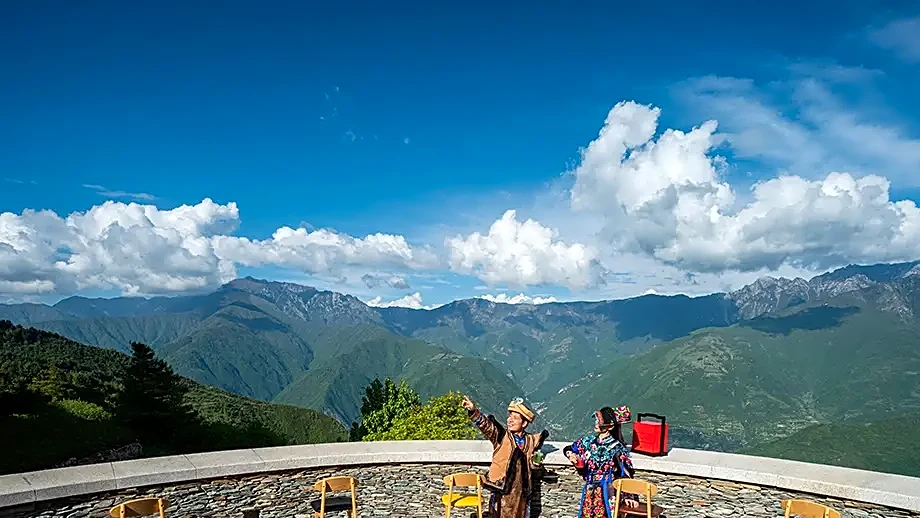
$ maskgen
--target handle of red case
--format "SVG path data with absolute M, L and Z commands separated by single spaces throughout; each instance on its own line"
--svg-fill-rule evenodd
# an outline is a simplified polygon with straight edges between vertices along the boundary
M 666 422 L 666 417 L 662 415 L 651 413 L 638 413 L 637 416 L 637 422 L 641 422 L 643 417 L 649 417 L 657 419 L 660 421 L 663 426 Z

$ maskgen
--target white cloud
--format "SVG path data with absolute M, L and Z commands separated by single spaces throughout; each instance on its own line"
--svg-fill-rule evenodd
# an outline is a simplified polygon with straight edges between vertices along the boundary
M 429 267 L 436 259 L 429 251 L 411 247 L 402 236 L 379 234 L 358 238 L 323 229 L 314 231 L 282 227 L 269 239 L 259 241 L 230 235 L 240 222 L 236 203 L 221 205 L 205 198 L 200 204 L 164 210 L 152 205 L 108 201 L 85 212 L 75 212 L 63 218 L 52 211 L 25 210 L 22 214 L 0 213 L 0 293 L 31 294 L 67 294 L 89 289 L 116 290 L 128 295 L 163 293 L 212 288 L 237 276 L 237 265 L 255 266 L 270 265 L 290 268 L 309 273 L 333 273 L 345 265 L 402 268 Z
M 108 201 L 83 213 L 75 212 L 64 218 L 51 211 L 26 210 L 22 214 L 0 213 L 0 291 L 23 293 L 68 293 L 92 288 L 120 290 L 127 294 L 179 291 L 212 286 L 235 275 L 234 266 L 216 255 L 210 241 L 211 235 L 234 230 L 238 219 L 236 204 L 219 205 L 207 199 L 195 206 L 183 206 L 165 211 L 151 205 L 126 204 Z
M 377 288 L 383 285 L 385 285 L 395 289 L 401 289 L 406 290 L 411 288 L 408 281 L 405 277 L 397 275 L 378 275 L 364 274 L 361 278 L 362 281 L 367 288 Z
M 894 20 L 880 28 L 869 31 L 869 39 L 878 46 L 896 52 L 903 60 L 913 63 L 920 62 L 920 16 Z
M 710 76 L 688 80 L 675 87 L 676 96 L 685 102 L 689 111 L 703 117 L 717 119 L 721 130 L 715 137 L 717 143 L 729 142 L 734 157 L 757 160 L 792 173 L 814 179 L 822 177 L 829 171 L 865 171 L 883 175 L 903 185 L 920 186 L 920 139 L 914 138 L 908 130 L 896 123 L 897 113 L 886 113 L 876 98 L 872 81 L 880 75 L 876 71 L 850 67 L 798 65 L 790 68 L 793 75 L 790 79 L 759 86 L 749 79 Z M 854 89 L 869 100 L 862 104 L 846 102 L 834 91 Z
M 602 270 L 591 248 L 581 243 L 568 244 L 558 238 L 556 231 L 531 219 L 522 222 L 518 221 L 514 210 L 507 210 L 503 216 L 492 224 L 487 235 L 475 232 L 465 237 L 458 236 L 444 240 L 449 252 L 449 262 L 452 269 L 458 273 L 471 274 L 490 284 L 504 283 L 513 286 L 542 285 L 552 284 L 578 288 L 594 286 L 601 282 Z
M 23 185 L 27 184 L 27 183 L 31 185 L 37 185 L 37 182 L 34 180 L 25 181 L 17 178 L 5 177 L 3 177 L 3 181 L 16 184 Z
M 325 229 L 311 231 L 301 228 L 280 227 L 268 240 L 251 240 L 245 237 L 215 236 L 212 240 L 218 255 L 241 265 L 252 267 L 271 265 L 296 269 L 310 273 L 327 272 L 346 266 L 372 265 L 382 267 L 427 268 L 437 264 L 437 259 L 432 252 L 410 246 L 404 236 L 378 233 L 359 238 Z
M 515 304 L 532 304 L 536 305 L 550 303 L 559 302 L 554 296 L 544 297 L 531 297 L 522 293 L 516 295 L 510 296 L 505 293 L 500 293 L 497 295 L 488 294 L 477 297 L 496 303 Z
M 142 201 L 153 201 L 157 199 L 156 196 L 146 193 L 140 193 L 112 190 L 101 185 L 91 184 L 83 184 L 83 187 L 93 190 L 99 195 L 109 198 L 124 198 Z
M 424 309 L 428 310 L 440 307 L 440 305 L 423 305 L 421 293 L 417 292 L 388 302 L 382 302 L 382 298 L 378 296 L 370 300 L 365 302 L 368 306 L 385 308 L 388 307 L 395 307 L 415 309 Z
M 789 174 L 755 184 L 751 201 L 737 208 L 734 190 L 720 175 L 724 160 L 711 154 L 717 123 L 709 120 L 687 132 L 668 129 L 655 139 L 660 110 L 632 102 L 622 102 L 612 108 L 597 139 L 590 143 L 574 173 L 576 181 L 571 198 L 573 209 L 603 214 L 608 225 L 603 236 L 609 246 L 620 252 L 647 254 L 661 262 L 691 271 L 714 272 L 729 270 L 747 271 L 778 268 L 785 264 L 817 269 L 846 263 L 912 259 L 920 255 L 920 211 L 912 201 L 890 201 L 888 180 L 876 175 L 857 177 L 848 173 L 831 173 L 816 181 Z

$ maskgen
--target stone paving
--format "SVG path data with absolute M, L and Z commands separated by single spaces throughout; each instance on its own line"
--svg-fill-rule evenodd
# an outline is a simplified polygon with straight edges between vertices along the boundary
M 311 489 L 313 482 L 328 476 L 349 475 L 358 478 L 358 504 L 360 517 L 444 517 L 444 509 L 439 496 L 447 490 L 442 480 L 446 474 L 469 471 L 485 473 L 485 466 L 413 464 L 306 470 L 212 480 L 81 497 L 38 504 L 34 507 L 0 510 L 0 517 L 57 518 L 102 518 L 115 503 L 146 495 L 164 496 L 171 503 L 165 515 L 170 518 L 225 517 L 242 518 L 244 509 L 255 507 L 260 509 L 260 518 L 313 518 L 309 502 L 319 494 Z M 667 518 L 693 518 L 739 516 L 763 518 L 783 516 L 779 501 L 792 497 L 802 497 L 830 505 L 849 518 L 920 518 L 920 514 L 863 504 L 735 483 L 643 472 L 637 472 L 636 477 L 655 482 L 660 492 L 652 500 L 663 507 Z M 582 482 L 572 468 L 556 468 L 558 483 L 540 483 L 532 511 L 532 518 L 576 518 Z M 470 517 L 470 510 L 454 510 L 453 517 Z

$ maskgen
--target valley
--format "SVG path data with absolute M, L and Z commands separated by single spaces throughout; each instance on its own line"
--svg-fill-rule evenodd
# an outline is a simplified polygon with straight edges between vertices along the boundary
M 732 451 L 757 447 L 830 422 L 857 426 L 920 413 L 920 267 L 916 262 L 889 265 L 849 266 L 808 280 L 765 278 L 733 292 L 698 297 L 649 295 L 625 300 L 511 305 L 476 299 L 459 300 L 432 310 L 369 307 L 354 297 L 293 284 L 246 278 L 234 280 L 210 294 L 177 297 L 94 299 L 71 297 L 51 306 L 35 304 L 0 305 L 0 318 L 58 333 L 78 342 L 124 352 L 132 340 L 148 344 L 182 376 L 241 396 L 319 410 L 348 427 L 359 414 L 364 387 L 375 378 L 406 379 L 425 399 L 452 391 L 467 392 L 487 410 L 501 414 L 508 399 L 524 394 L 540 411 L 539 426 L 549 426 L 555 440 L 573 439 L 590 430 L 590 413 L 599 406 L 629 404 L 635 412 L 664 413 L 672 424 L 674 445 Z

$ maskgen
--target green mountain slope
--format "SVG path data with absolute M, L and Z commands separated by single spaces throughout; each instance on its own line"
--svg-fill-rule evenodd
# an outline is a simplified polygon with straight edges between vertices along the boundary
M 788 437 L 742 450 L 738 453 L 834 465 L 919 477 L 920 473 L 920 415 L 913 415 L 864 424 L 821 424 L 808 427 L 795 433 Z
M 676 338 L 701 327 L 730 325 L 738 319 L 732 301 L 719 294 L 705 297 L 667 296 L 651 295 L 630 299 L 591 303 L 578 302 L 535 305 L 523 304 L 515 305 L 494 303 L 481 299 L 461 300 L 430 311 L 417 311 L 400 308 L 379 308 L 385 322 L 396 332 L 446 347 L 458 353 L 487 359 L 526 387 L 529 397 L 542 402 L 567 384 L 612 359 L 646 349 L 652 344 Z M 661 313 L 669 315 L 667 319 L 660 318 Z
M 628 403 L 637 411 L 661 412 L 672 418 L 674 442 L 686 446 L 732 450 L 780 437 L 817 423 L 874 421 L 917 409 L 916 366 L 919 265 L 915 262 L 892 265 L 852 266 L 807 280 L 764 278 L 735 292 L 696 297 L 652 295 L 623 300 L 525 305 L 498 304 L 479 299 L 457 301 L 430 311 L 395 308 L 371 308 L 350 296 L 287 283 L 238 279 L 207 295 L 144 299 L 67 299 L 51 307 L 39 305 L 0 306 L 0 312 L 102 346 L 121 347 L 133 340 L 154 344 L 180 374 L 248 396 L 322 408 L 347 424 L 356 415 L 365 384 L 377 376 L 407 377 L 425 396 L 480 386 L 483 394 L 472 393 L 484 407 L 502 409 L 508 397 L 524 395 L 538 407 L 560 436 L 573 437 L 589 429 L 588 417 L 595 406 Z
M 191 312 L 182 313 L 148 314 L 133 316 L 111 317 L 107 316 L 83 318 L 74 320 L 56 320 L 37 322 L 35 326 L 44 330 L 60 334 L 80 343 L 91 344 L 124 352 L 129 352 L 128 344 L 135 342 L 145 343 L 156 349 L 176 339 L 193 329 L 201 320 L 201 316 Z
M 48 468 L 70 459 L 88 457 L 107 449 L 123 446 L 134 441 L 129 432 L 116 421 L 102 415 L 104 409 L 111 409 L 122 376 L 128 364 L 129 357 L 117 351 L 83 345 L 49 332 L 16 326 L 0 320 L 0 442 L 17 445 L 10 454 L 0 457 L 0 473 Z M 187 392 L 184 399 L 204 422 L 210 450 L 275 445 L 341 441 L 347 438 L 347 431 L 333 419 L 310 409 L 268 403 L 239 396 L 186 379 Z M 63 401 L 52 403 L 31 397 L 25 398 L 21 388 L 30 383 L 51 387 L 72 385 L 77 388 L 67 390 Z M 170 452 L 148 451 L 145 455 L 162 454 Z
M 338 354 L 313 364 L 308 371 L 288 386 L 275 398 L 276 402 L 316 408 L 349 424 L 358 417 L 364 389 L 374 378 L 404 378 L 424 399 L 454 390 L 467 393 L 487 408 L 496 408 L 501 413 L 511 398 L 521 395 L 521 388 L 486 361 L 457 355 L 445 349 L 422 342 L 390 335 L 386 337 L 356 343 L 342 350 Z
M 652 412 L 667 415 L 676 428 L 675 442 L 690 447 L 712 447 L 730 449 L 776 439 L 815 423 L 842 420 L 872 421 L 920 410 L 920 336 L 913 314 L 917 307 L 910 298 L 892 302 L 891 291 L 913 294 L 920 293 L 915 279 L 900 282 L 896 288 L 872 288 L 836 298 L 826 305 L 800 307 L 777 315 L 754 319 L 728 328 L 699 330 L 684 338 L 658 345 L 650 350 L 609 364 L 564 390 L 549 402 L 548 418 L 570 437 L 587 429 L 589 411 L 602 405 L 628 404 L 637 412 Z
M 27 303 L 20 304 L 0 304 L 0 320 L 7 320 L 22 325 L 33 325 L 42 322 L 58 320 L 75 319 L 77 316 L 43 304 Z
M 177 340 L 162 347 L 161 352 L 178 373 L 205 384 L 214 386 L 236 393 L 265 400 L 269 400 L 304 370 L 312 359 L 312 350 L 297 333 L 284 323 L 264 313 L 254 306 L 240 302 L 235 302 L 216 312 Z

